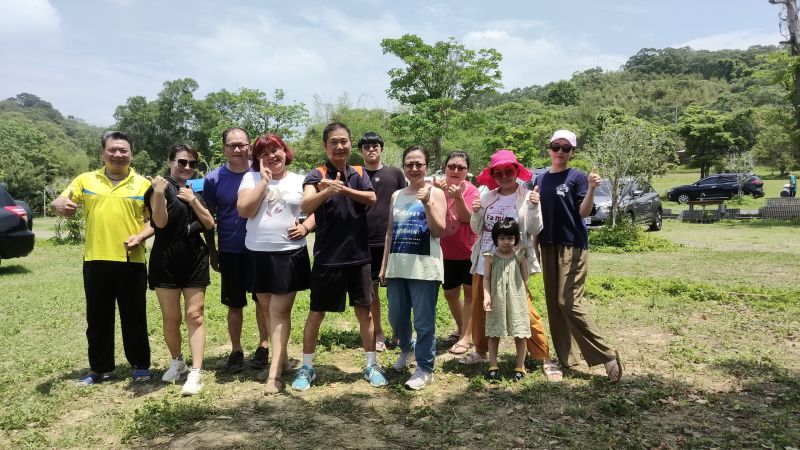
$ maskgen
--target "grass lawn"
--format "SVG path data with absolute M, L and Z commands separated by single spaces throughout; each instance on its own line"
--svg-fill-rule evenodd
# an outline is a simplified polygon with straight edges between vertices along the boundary
M 619 349 L 627 371 L 621 384 L 607 383 L 601 367 L 578 366 L 562 383 L 549 384 L 533 362 L 530 375 L 521 383 L 487 384 L 482 377 L 487 366 L 461 366 L 446 352 L 447 345 L 440 342 L 434 384 L 416 394 L 401 388 L 408 375 L 387 371 L 390 387 L 372 389 L 361 375 L 363 356 L 353 313 L 329 314 L 323 325 L 317 359 L 318 378 L 311 390 L 265 396 L 253 370 L 233 376 L 221 372 L 227 355 L 226 311 L 219 303 L 219 278 L 213 273 L 206 308 L 208 339 L 205 361 L 205 391 L 188 399 L 180 396 L 180 386 L 162 384 L 159 377 L 169 361 L 160 326 L 161 315 L 153 292 L 148 294 L 149 330 L 156 378 L 149 383 L 133 385 L 117 333 L 117 368 L 111 381 L 83 389 L 73 381 L 87 370 L 80 246 L 56 246 L 39 239 L 34 253 L 25 258 L 3 261 L 0 267 L 0 400 L 0 448 L 126 447 L 131 446 L 264 448 L 352 447 L 573 448 L 796 448 L 800 439 L 800 293 L 798 286 L 800 243 L 798 225 L 756 222 L 692 224 L 667 221 L 659 235 L 682 245 L 674 252 L 637 254 L 591 254 L 586 293 L 593 318 L 611 346 Z M 306 291 L 295 302 L 289 355 L 299 358 L 302 328 L 309 304 Z M 249 354 L 258 342 L 252 306 L 247 307 L 243 340 Z M 437 333 L 442 338 L 455 328 L 443 299 L 438 304 Z M 513 369 L 512 343 L 504 339 L 501 369 L 509 377 Z M 530 279 L 538 310 L 546 316 L 541 293 L 541 276 Z M 388 368 L 397 357 L 396 349 L 379 355 L 380 363 Z M 288 386 L 292 374 L 283 377 Z

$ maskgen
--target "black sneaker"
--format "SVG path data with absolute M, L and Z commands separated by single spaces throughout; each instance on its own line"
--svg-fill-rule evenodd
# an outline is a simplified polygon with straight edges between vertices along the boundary
M 236 373 L 241 372 L 244 368 L 244 355 L 242 351 L 234 351 L 230 353 L 227 361 L 225 369 L 227 373 Z
M 490 368 L 486 374 L 486 379 L 491 382 L 499 382 L 501 379 L 499 368 Z
M 256 370 L 263 370 L 268 366 L 269 352 L 267 348 L 261 347 L 259 346 L 253 354 L 250 359 L 249 364 L 250 368 Z

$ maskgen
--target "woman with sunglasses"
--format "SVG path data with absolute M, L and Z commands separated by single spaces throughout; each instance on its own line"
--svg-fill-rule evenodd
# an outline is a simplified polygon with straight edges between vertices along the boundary
M 273 134 L 266 134 L 258 137 L 252 146 L 252 171 L 245 174 L 240 184 L 237 205 L 240 216 L 247 218 L 245 245 L 249 253 L 252 284 L 252 291 L 257 296 L 258 304 L 269 326 L 272 360 L 268 368 L 258 377 L 266 380 L 266 393 L 273 394 L 280 392 L 283 388 L 281 377 L 288 360 L 287 346 L 291 328 L 291 312 L 297 291 L 308 289 L 310 285 L 310 260 L 305 238 L 315 226 L 315 217 L 312 213 L 301 225 L 299 219 L 304 177 L 291 172 L 287 168 L 293 160 L 294 153 L 281 138 Z
M 471 206 L 474 200 L 479 198 L 478 189 L 466 179 L 469 168 L 469 157 L 465 152 L 457 150 L 448 154 L 445 161 L 445 178 L 440 180 L 434 179 L 436 185 L 446 194 L 447 202 L 446 227 L 440 240 L 444 261 L 444 280 L 442 288 L 450 310 L 458 328 L 455 342 L 449 350 L 450 354 L 461 355 L 469 349 L 471 318 L 472 281 L 470 256 L 472 247 L 478 235 L 470 228 Z M 461 295 L 462 289 L 464 302 L 462 306 Z
M 202 231 L 213 229 L 214 220 L 202 201 L 186 184 L 196 173 L 198 165 L 198 152 L 188 145 L 176 144 L 171 147 L 168 156 L 169 175 L 165 177 L 158 176 L 153 180 L 151 189 L 145 193 L 145 204 L 150 212 L 151 223 L 155 233 L 148 274 L 150 288 L 156 291 L 162 313 L 164 338 L 172 358 L 170 366 L 161 379 L 165 382 L 176 382 L 183 373 L 190 372 L 182 389 L 182 395 L 196 395 L 203 387 L 201 370 L 205 346 L 206 336 L 204 321 L 204 309 L 205 289 L 210 284 L 207 246 L 201 237 Z M 180 298 L 182 294 L 184 298 L 184 313 L 188 331 L 189 347 L 192 358 L 190 371 L 182 358 L 182 339 L 180 333 L 181 317 Z
M 550 330 L 557 356 L 562 367 L 569 368 L 579 363 L 576 353 L 578 349 L 589 366 L 604 364 L 608 378 L 615 382 L 620 380 L 623 374 L 623 366 L 616 351 L 610 349 L 598 334 L 582 304 L 588 257 L 588 231 L 583 219 L 591 215 L 594 205 L 594 193 L 601 181 L 600 176 L 593 171 L 589 175 L 569 167 L 576 145 L 576 134 L 567 130 L 557 130 L 551 137 L 548 150 L 552 165 L 550 171 L 537 177 L 531 201 L 541 202 L 543 228 L 540 237 L 543 277 Z M 573 346 L 573 342 L 577 343 L 577 349 Z
M 386 281 L 389 307 L 389 320 L 399 340 L 400 354 L 393 368 L 399 371 L 405 371 L 409 362 L 416 358 L 417 366 L 415 372 L 405 384 L 406 388 L 414 390 L 423 389 L 431 380 L 434 367 L 435 345 L 436 306 L 439 286 L 443 279 L 443 262 L 439 239 L 444 230 L 446 206 L 444 193 L 425 182 L 429 153 L 423 146 L 412 146 L 405 150 L 402 157 L 404 174 L 409 183 L 406 188 L 396 191 L 392 196 L 386 236 L 384 256 L 379 278 Z M 412 310 L 413 314 L 413 329 L 416 333 L 416 344 L 412 339 Z
M 491 231 L 495 223 L 507 217 L 514 219 L 519 225 L 521 236 L 516 250 L 523 253 L 526 259 L 529 274 L 535 274 L 541 270 L 534 250 L 536 237 L 541 230 L 540 210 L 538 204 L 538 193 L 535 202 L 527 187 L 517 183 L 517 179 L 530 182 L 532 176 L 531 172 L 520 164 L 512 151 L 501 149 L 492 155 L 490 166 L 484 169 L 477 178 L 479 183 L 492 189 L 481 198 L 472 203 L 471 227 L 479 236 L 472 248 L 471 258 L 473 279 L 472 318 L 472 335 L 475 351 L 462 358 L 460 363 L 469 364 L 487 361 L 488 342 L 485 323 L 486 319 L 483 302 L 483 278 L 485 266 L 484 254 L 491 254 L 496 250 Z M 542 320 L 533 307 L 531 294 L 526 282 L 525 284 L 530 316 L 530 335 L 526 343 L 531 358 L 542 360 L 542 369 L 548 381 L 556 382 L 562 380 L 562 374 L 555 363 L 550 359 L 549 350 Z M 524 374 L 526 369 L 519 367 L 515 369 Z

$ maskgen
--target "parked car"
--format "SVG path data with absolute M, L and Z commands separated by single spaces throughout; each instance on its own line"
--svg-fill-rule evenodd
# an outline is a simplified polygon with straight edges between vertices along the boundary
M 0 183 L 0 260 L 5 259 L 27 256 L 34 249 L 35 236 L 32 230 L 32 211 L 28 204 L 22 201 L 15 201 L 8 192 L 5 184 Z
M 650 231 L 659 231 L 662 226 L 662 205 L 658 194 L 649 183 L 628 179 L 621 182 L 617 220 L 628 220 L 634 223 L 647 223 Z M 611 220 L 611 207 L 612 203 L 611 192 L 611 184 L 609 180 L 603 180 L 595 192 L 595 205 L 596 209 L 594 214 L 584 219 L 586 224 L 591 228 L 598 227 Z
M 738 194 L 740 182 L 743 182 L 742 187 L 742 193 L 758 198 L 764 196 L 763 181 L 757 176 L 753 174 L 733 173 L 723 173 L 709 176 L 689 185 L 684 185 L 673 187 L 667 194 L 668 201 L 669 200 L 684 204 L 691 200 L 714 199 L 729 199 Z

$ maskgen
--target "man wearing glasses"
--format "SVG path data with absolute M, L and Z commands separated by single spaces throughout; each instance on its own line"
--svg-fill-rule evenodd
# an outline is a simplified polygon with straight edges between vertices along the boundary
M 232 349 L 227 361 L 225 369 L 228 373 L 238 373 L 244 369 L 244 354 L 241 342 L 241 335 L 243 324 L 243 309 L 247 304 L 247 291 L 250 290 L 251 276 L 245 251 L 246 219 L 239 216 L 237 209 L 238 190 L 244 174 L 250 170 L 250 161 L 249 157 L 250 143 L 249 136 L 245 129 L 238 128 L 230 128 L 222 132 L 223 149 L 226 163 L 206 175 L 202 195 L 210 213 L 215 216 L 219 243 L 215 244 L 213 229 L 205 236 L 209 247 L 210 266 L 216 271 L 220 272 L 221 282 L 221 302 L 228 307 L 227 322 Z M 268 323 L 260 308 L 256 308 L 256 316 L 259 332 L 259 345 L 248 363 L 252 369 L 261 370 L 266 369 L 268 362 Z
M 392 194 L 397 190 L 404 188 L 407 184 L 404 176 L 401 170 L 395 167 L 387 166 L 382 162 L 382 157 L 384 142 L 381 136 L 374 132 L 367 132 L 358 140 L 358 146 L 364 161 L 365 168 L 376 194 L 376 205 L 367 207 L 367 224 L 371 262 L 372 300 L 371 307 L 371 314 L 375 333 L 376 351 L 383 352 L 386 348 L 385 338 L 381 322 L 381 312 L 379 296 L 379 282 L 378 277 L 383 259 L 385 239 Z
M 127 360 L 133 367 L 132 379 L 137 383 L 150 380 L 150 349 L 147 331 L 146 308 L 146 294 L 147 286 L 144 241 L 153 235 L 153 230 L 144 217 L 144 194 L 151 184 L 147 179 L 135 173 L 130 166 L 132 159 L 131 137 L 121 132 L 107 132 L 101 138 L 101 156 L 104 166 L 96 171 L 84 173 L 75 178 L 51 205 L 55 213 L 61 216 L 73 216 L 80 204 L 84 206 L 85 218 L 85 246 L 83 272 L 86 307 L 88 354 L 90 370 L 78 383 L 87 386 L 105 380 L 115 368 L 114 342 L 115 324 L 115 309 L 118 304 L 124 350 Z

